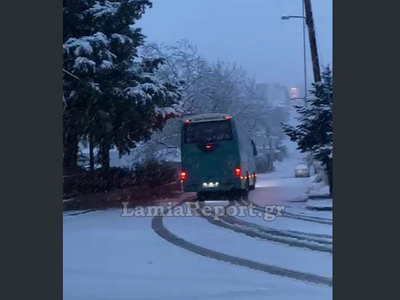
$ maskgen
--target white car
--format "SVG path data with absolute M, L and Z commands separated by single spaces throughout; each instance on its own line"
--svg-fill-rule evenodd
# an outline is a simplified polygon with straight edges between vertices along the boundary
M 310 170 L 307 164 L 301 163 L 295 167 L 295 177 L 310 177 Z

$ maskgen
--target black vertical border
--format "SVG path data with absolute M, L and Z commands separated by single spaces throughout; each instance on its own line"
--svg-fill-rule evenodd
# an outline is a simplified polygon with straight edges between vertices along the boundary
M 398 170 L 394 163 L 399 154 L 399 147 L 392 143 L 400 137 L 398 130 L 398 77 L 397 72 L 399 52 L 398 39 L 399 33 L 396 24 L 399 9 L 395 6 L 396 2 L 386 0 L 378 1 L 334 0 L 333 28 L 334 77 L 335 94 L 334 109 L 334 261 L 333 275 L 334 299 L 389 299 L 398 293 L 398 274 L 391 274 L 390 270 L 396 270 L 393 264 L 395 259 L 391 254 L 399 255 L 398 249 L 392 245 L 399 237 L 397 222 L 398 218 Z
M 1 106 L 0 110 L 1 130 L 1 185 L 2 189 L 1 248 L 3 284 L 1 284 L 1 299 L 62 299 L 62 113 L 62 1 L 10 1 L 2 4 L 1 12 Z
M 334 125 L 334 196 L 334 299 L 344 299 L 389 298 L 390 286 L 397 289 L 397 284 L 389 284 L 398 277 L 383 271 L 388 265 L 392 249 L 386 236 L 397 237 L 398 233 L 389 233 L 390 228 L 396 229 L 395 218 L 391 218 L 399 199 L 395 192 L 397 175 L 388 170 L 396 167 L 392 160 L 398 155 L 398 148 L 390 143 L 390 138 L 396 138 L 398 86 L 395 61 L 398 54 L 396 23 L 398 10 L 387 1 L 371 2 L 350 0 L 335 0 L 334 5 L 334 74 L 335 84 Z M 62 3 L 57 1 L 41 2 L 33 1 L 11 2 L 2 5 L 2 44 L 0 52 L 2 58 L 1 123 L 2 191 L 2 272 L 5 277 L 1 290 L 2 298 L 29 299 L 35 296 L 46 299 L 60 299 L 62 295 L 62 115 L 62 58 L 61 54 L 62 34 Z

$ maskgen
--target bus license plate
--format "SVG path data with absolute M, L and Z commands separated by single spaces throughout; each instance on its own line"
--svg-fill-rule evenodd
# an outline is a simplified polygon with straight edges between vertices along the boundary
M 219 185 L 219 183 L 217 182 L 214 183 L 212 182 L 208 183 L 203 183 L 203 188 L 209 188 L 218 187 Z

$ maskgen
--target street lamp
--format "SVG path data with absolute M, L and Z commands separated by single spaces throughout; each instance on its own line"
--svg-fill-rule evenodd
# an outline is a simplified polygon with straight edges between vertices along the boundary
M 306 103 L 307 95 L 307 81 L 306 56 L 306 36 L 305 32 L 306 24 L 306 18 L 304 15 L 304 1 L 302 1 L 303 3 L 303 15 L 301 16 L 290 16 L 292 15 L 283 16 L 282 15 L 281 20 L 299 19 L 303 19 L 303 50 L 304 78 L 304 90 L 305 88 L 304 94 L 305 92 L 304 99 L 306 107 L 307 105 L 307 101 Z

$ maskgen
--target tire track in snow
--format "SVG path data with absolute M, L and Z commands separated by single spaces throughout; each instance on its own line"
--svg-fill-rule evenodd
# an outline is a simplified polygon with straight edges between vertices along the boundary
M 282 212 L 283 217 L 295 219 L 310 222 L 318 223 L 328 225 L 332 225 L 332 221 L 333 220 L 324 218 L 308 216 L 294 214 L 286 212 Z M 242 205 L 247 205 L 252 204 L 255 209 L 259 211 L 264 212 L 264 209 L 260 206 L 251 201 L 247 201 L 239 200 L 238 203 Z
M 309 249 L 308 250 L 332 253 L 332 242 L 327 239 L 327 237 L 315 237 L 309 236 L 305 233 L 297 233 L 265 227 L 252 223 L 243 221 L 233 217 L 227 216 L 219 216 L 219 220 L 217 220 L 212 216 L 204 216 L 201 211 L 201 208 L 205 205 L 199 202 L 199 209 L 197 209 L 197 213 L 202 217 L 212 224 L 227 229 L 232 230 L 236 232 L 253 238 L 257 238 L 286 245 L 293 247 Z
M 290 235 L 290 234 L 305 237 L 311 237 L 317 239 L 328 240 L 332 241 L 332 235 L 315 233 L 308 233 L 299 231 L 289 230 L 279 230 L 262 226 L 260 225 L 255 225 L 263 228 L 267 228 L 273 230 L 275 230 L 280 232 L 284 232 Z M 239 200 L 237 201 L 239 205 L 244 205 L 248 206 L 248 205 L 252 204 L 254 208 L 260 212 L 264 212 L 263 208 L 255 204 L 255 203 L 244 200 Z M 320 218 L 318 219 L 328 220 L 330 219 L 327 219 Z M 240 222 L 245 222 L 241 220 L 240 220 Z M 285 213 L 287 212 L 281 212 L 283 213 L 281 214 Z M 296 215 L 294 216 L 299 216 L 297 215 Z M 314 218 L 319 218 L 317 217 L 316 217 Z M 254 224 L 252 223 L 251 223 L 249 224 Z
M 163 224 L 163 215 L 159 215 L 152 218 L 152 228 L 160 237 L 177 246 L 202 256 L 233 264 L 268 273 L 274 275 L 286 277 L 302 281 L 325 285 L 332 287 L 332 280 L 333 279 L 303 272 L 290 270 L 278 267 L 241 258 L 225 254 L 202 247 L 191 243 L 171 233 Z M 182 203 L 177 204 L 181 205 Z

